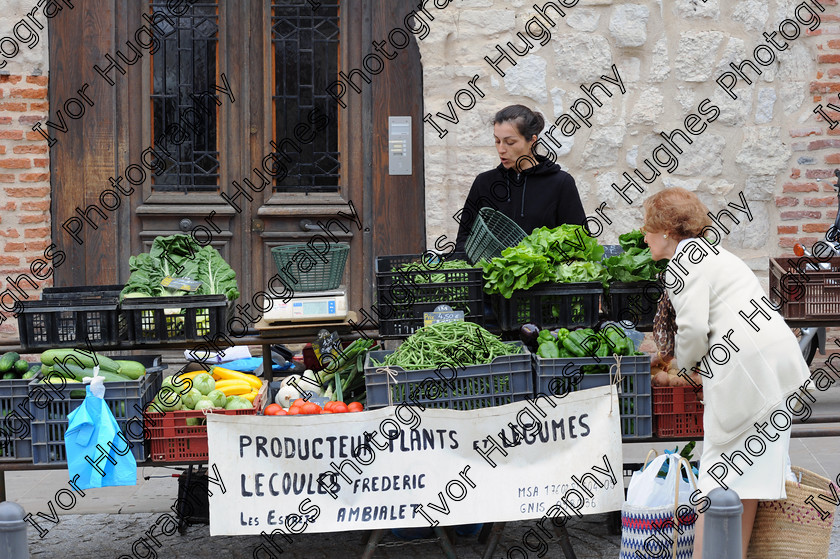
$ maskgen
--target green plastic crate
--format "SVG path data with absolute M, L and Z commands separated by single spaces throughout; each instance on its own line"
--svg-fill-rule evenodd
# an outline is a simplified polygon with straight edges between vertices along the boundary
M 483 259 L 490 260 L 501 255 L 502 251 L 506 248 L 518 245 L 527 235 L 515 222 L 502 213 L 491 208 L 485 207 L 480 209 L 474 221 L 472 229 L 466 241 L 465 250 L 469 261 L 473 264 Z
M 324 254 L 314 252 L 313 247 L 304 243 L 273 247 L 271 251 L 279 274 L 283 277 L 290 280 L 292 289 L 297 292 L 305 292 L 331 290 L 340 287 L 349 251 L 349 243 L 332 243 Z M 310 269 L 304 271 L 300 269 L 304 259 L 314 263 Z

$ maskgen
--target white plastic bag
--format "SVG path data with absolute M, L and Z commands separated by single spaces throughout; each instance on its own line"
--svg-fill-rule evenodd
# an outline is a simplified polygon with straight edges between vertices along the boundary
M 695 508 L 689 504 L 690 495 L 696 488 L 696 479 L 687 460 L 675 454 L 667 454 L 655 458 L 642 470 L 634 473 L 628 488 L 627 499 L 622 508 L 622 535 L 619 559 L 637 559 L 641 557 L 669 557 L 673 559 L 692 557 L 696 516 Z M 665 478 L 657 478 L 658 473 L 664 463 L 670 464 Z M 688 483 L 681 478 L 684 472 L 687 476 Z
M 644 470 L 634 472 L 628 487 L 626 502 L 632 506 L 647 507 L 673 506 L 675 502 L 675 476 L 680 475 L 680 456 L 676 454 L 664 454 L 653 459 Z M 688 504 L 690 496 L 696 486 L 696 479 L 693 480 L 693 473 L 689 471 L 690 475 L 688 482 L 680 477 L 678 504 Z M 668 472 L 665 478 L 656 477 L 665 461 L 669 462 Z M 684 473 L 688 468 L 683 468 Z

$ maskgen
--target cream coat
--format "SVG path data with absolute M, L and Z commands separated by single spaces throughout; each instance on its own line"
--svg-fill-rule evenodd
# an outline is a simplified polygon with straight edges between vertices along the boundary
M 703 375 L 705 439 L 714 444 L 726 444 L 752 426 L 754 421 L 775 408 L 809 378 L 810 371 L 801 354 L 796 338 L 779 313 L 772 308 L 756 276 L 743 261 L 720 246 L 713 246 L 702 240 L 692 239 L 682 245 L 671 260 L 663 277 L 670 298 L 675 310 L 678 329 L 675 341 L 675 357 L 680 368 L 693 369 Z

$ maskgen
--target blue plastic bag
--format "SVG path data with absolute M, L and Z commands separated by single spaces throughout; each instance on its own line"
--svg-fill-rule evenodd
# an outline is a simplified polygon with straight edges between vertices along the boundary
M 218 366 L 232 370 L 242 372 L 251 372 L 257 369 L 263 362 L 263 357 L 252 357 L 250 358 L 244 358 L 233 361 L 222 363 Z M 295 363 L 287 362 L 281 366 L 274 362 L 272 366 L 273 371 L 277 372 L 293 368 Z
M 64 438 L 70 480 L 78 476 L 77 488 L 84 489 L 111 486 L 136 486 L 137 467 L 136 460 L 131 451 L 131 444 L 120 429 L 112 413 L 103 399 L 91 393 L 91 387 L 87 385 L 85 398 L 80 407 L 68 414 L 68 427 Z

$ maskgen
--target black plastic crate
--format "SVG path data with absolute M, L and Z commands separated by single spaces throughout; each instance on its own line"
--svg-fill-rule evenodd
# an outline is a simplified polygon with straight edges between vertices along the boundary
M 66 460 L 64 437 L 68 424 L 67 415 L 81 405 L 86 384 L 80 383 L 66 383 L 64 387 L 39 383 L 42 377 L 40 373 L 29 382 L 29 410 L 31 417 L 33 464 L 65 464 Z M 117 355 L 110 358 L 138 361 L 146 367 L 146 374 L 135 381 L 105 383 L 105 400 L 124 436 L 131 444 L 131 452 L 138 461 L 146 460 L 149 451 L 144 436 L 144 423 L 143 410 L 162 387 L 162 373 L 167 367 L 161 363 L 161 355 Z
M 98 347 L 117 346 L 122 341 L 127 339 L 128 330 L 124 315 L 119 311 L 119 295 L 123 285 L 104 285 L 58 288 L 45 288 L 42 293 L 42 299 L 35 301 L 22 301 L 18 317 L 18 322 L 21 345 L 27 349 L 35 349 L 84 346 L 87 340 Z
M 651 330 L 656 312 L 658 303 L 662 293 L 662 286 L 657 281 L 642 281 L 638 282 L 614 282 L 610 283 L 605 297 L 608 319 L 620 322 L 622 327 L 640 330 Z
M 652 399 L 650 365 L 650 356 L 646 354 L 637 356 L 620 356 L 621 370 L 621 377 L 619 389 L 619 407 L 622 436 L 626 438 L 646 438 L 652 436 Z M 584 366 L 596 366 L 613 367 L 619 358 L 614 357 L 562 358 L 546 359 L 533 354 L 536 383 L 536 394 L 557 395 L 608 385 L 615 376 L 615 368 L 610 372 L 581 374 L 580 369 Z
M 0 462 L 26 461 L 32 458 L 32 440 L 28 402 L 29 398 L 28 386 L 31 381 L 30 379 L 10 379 L 8 380 L 0 380 Z
M 436 270 L 430 265 L 426 270 L 420 256 L 414 255 L 377 256 L 375 265 L 379 314 L 379 331 L 382 338 L 401 338 L 409 336 L 423 326 L 423 313 L 433 311 L 438 305 L 445 304 L 457 311 L 465 311 L 465 320 L 484 326 L 484 305 L 482 269 L 469 267 L 458 269 Z M 412 262 L 417 262 L 422 269 L 415 271 L 393 271 L 393 269 Z M 466 260 L 466 255 L 455 253 L 450 258 Z
M 510 300 L 498 294 L 491 295 L 491 302 L 501 330 L 506 331 L 518 330 L 524 323 L 534 323 L 545 329 L 591 327 L 598 323 L 600 300 L 603 293 L 603 288 L 601 282 L 577 282 L 573 283 L 541 283 L 527 290 L 514 291 Z
M 389 367 L 396 375 L 396 379 L 390 378 L 383 366 L 374 365 L 373 361 L 380 363 L 394 351 L 374 351 L 367 354 L 365 364 L 365 379 L 367 394 L 367 409 L 375 409 L 389 405 L 388 392 L 390 387 L 393 404 L 405 403 L 411 405 L 421 405 L 425 407 L 466 410 L 498 406 L 524 400 L 533 396 L 534 384 L 530 351 L 519 342 L 510 342 L 521 349 L 522 353 L 496 357 L 490 364 L 455 367 L 456 377 L 450 381 L 451 370 L 443 368 L 443 379 L 432 369 L 414 370 L 405 370 L 400 367 Z
M 128 341 L 133 344 L 155 344 L 163 342 L 200 342 L 206 336 L 212 337 L 219 333 L 225 333 L 226 324 L 231 307 L 225 295 L 182 295 L 184 296 L 124 298 L 120 308 L 125 311 L 128 324 Z

